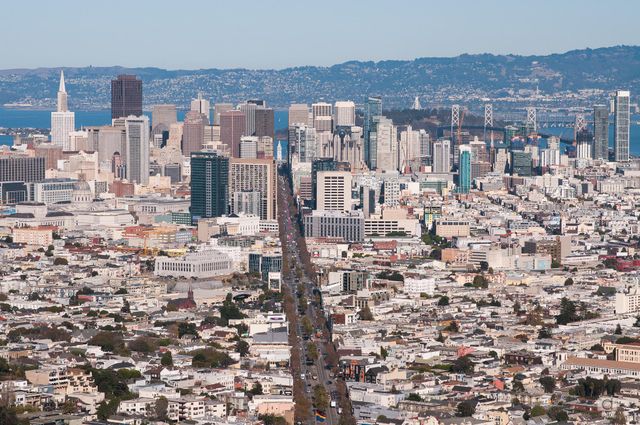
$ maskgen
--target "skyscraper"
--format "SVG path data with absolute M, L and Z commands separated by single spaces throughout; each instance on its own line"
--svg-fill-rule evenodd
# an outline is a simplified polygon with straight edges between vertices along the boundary
M 449 173 L 451 169 L 450 150 L 451 142 L 448 140 L 439 140 L 434 142 L 433 147 L 433 173 Z
M 469 193 L 471 186 L 471 160 L 472 154 L 470 145 L 461 145 L 459 151 L 460 156 L 459 163 L 459 172 L 458 193 Z
M 240 157 L 240 141 L 242 136 L 245 135 L 245 114 L 237 110 L 232 110 L 220 113 L 220 139 L 222 143 L 226 145 L 231 153 L 231 156 L 236 158 Z
M 312 104 L 312 113 L 313 127 L 318 131 L 332 131 L 333 127 L 332 106 L 330 103 L 322 102 Z
M 629 160 L 629 143 L 630 121 L 630 91 L 619 90 L 615 92 L 614 101 L 614 159 L 616 162 Z
M 577 159 L 592 159 L 592 153 L 595 150 L 593 146 L 594 138 L 591 132 L 585 128 L 577 132 L 576 136 L 577 152 Z
M 239 105 L 239 110 L 244 114 L 245 120 L 245 127 L 243 135 L 249 136 L 254 135 L 255 131 L 256 110 L 257 110 L 259 106 L 256 103 L 246 102 Z
M 126 153 L 125 157 L 126 167 L 126 176 L 129 181 L 144 185 L 148 184 L 149 180 L 149 118 L 143 115 L 138 117 L 134 116 L 130 116 L 125 119 L 126 145 Z
M 191 111 L 194 111 L 204 115 L 206 120 L 205 125 L 208 125 L 210 121 L 210 102 L 207 100 L 202 98 L 202 94 L 198 93 L 198 98 L 191 101 Z
M 288 125 L 289 127 L 295 124 L 302 124 L 309 125 L 309 108 L 307 104 L 293 104 L 289 107 L 288 114 Z
M 372 143 L 370 139 L 370 134 L 372 130 L 373 121 L 373 117 L 382 115 L 382 97 L 368 96 L 365 102 L 364 121 L 363 127 L 364 149 L 364 156 L 365 162 L 370 169 L 375 168 L 371 166 L 376 162 L 376 146 L 372 146 Z
M 223 156 L 218 155 L 215 151 L 200 151 L 191 153 L 191 203 L 190 210 L 192 218 L 192 222 L 196 223 L 201 218 L 218 217 L 227 214 L 228 196 L 229 164 L 229 159 Z
M 267 136 L 273 139 L 275 138 L 274 115 L 274 110 L 270 108 L 260 108 L 255 111 L 255 128 L 254 135 L 258 137 L 262 137 Z
M 273 220 L 277 219 L 277 175 L 275 163 L 273 159 L 246 159 L 234 158 L 230 160 L 230 168 L 229 193 L 233 196 L 232 204 L 237 204 L 239 200 L 237 198 L 244 192 L 256 192 L 260 193 L 260 203 L 259 214 L 262 220 Z M 233 211 L 234 213 L 247 212 L 247 211 Z
M 61 71 L 60 76 L 59 89 L 57 95 L 57 110 L 51 113 L 51 142 L 56 145 L 61 147 L 65 151 L 70 149 L 69 138 L 69 134 L 75 130 L 75 113 L 68 110 L 67 92 L 66 91 L 63 71 Z
M 184 156 L 190 156 L 192 152 L 199 151 L 203 148 L 204 138 L 204 129 L 206 122 L 206 116 L 196 110 L 190 110 L 185 115 L 183 127 L 182 152 Z
M 593 159 L 599 159 L 608 160 L 609 150 L 608 151 L 609 145 L 609 108 L 605 105 L 594 105 L 594 120 L 593 124 L 594 128 L 594 142 Z
M 119 75 L 116 79 L 111 81 L 111 115 L 112 119 L 133 116 L 140 116 L 143 114 L 142 109 L 142 81 L 134 75 Z
M 345 212 L 351 210 L 351 194 L 352 176 L 349 171 L 322 171 L 317 173 L 317 210 L 326 211 L 338 211 Z
M 230 103 L 215 103 L 214 106 L 213 125 L 215 125 L 219 126 L 220 124 L 220 113 L 230 111 L 234 109 L 233 105 Z
M 335 101 L 335 107 L 334 111 L 335 115 L 335 126 L 355 126 L 355 103 L 352 101 Z
M 169 131 L 171 124 L 177 123 L 177 113 L 176 106 L 172 104 L 162 104 L 153 106 L 152 115 L 152 134 L 161 134 L 166 131 L 167 132 Z

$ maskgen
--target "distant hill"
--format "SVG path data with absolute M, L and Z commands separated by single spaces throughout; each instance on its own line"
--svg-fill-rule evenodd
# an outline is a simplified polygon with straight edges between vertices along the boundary
M 321 100 L 351 99 L 360 104 L 366 94 L 383 95 L 385 107 L 408 107 L 416 96 L 420 96 L 423 103 L 446 104 L 455 99 L 461 103 L 479 101 L 484 97 L 493 99 L 512 97 L 537 88 L 543 94 L 579 93 L 581 97 L 605 97 L 605 93 L 620 88 L 632 90 L 632 94 L 640 92 L 640 46 L 616 46 L 604 48 L 578 50 L 543 56 L 527 56 L 480 54 L 443 58 L 421 58 L 406 61 L 394 60 L 375 62 L 351 61 L 329 67 L 306 66 L 274 70 L 228 69 L 170 70 L 155 68 L 92 67 L 76 68 L 64 68 L 71 107 L 76 109 L 107 108 L 110 100 L 110 79 L 121 73 L 131 73 L 140 76 L 144 82 L 144 99 L 146 107 L 158 103 L 175 103 L 183 107 L 199 92 L 218 102 L 237 102 L 251 98 L 264 98 L 273 106 L 285 106 L 293 102 L 309 102 Z M 36 106 L 49 107 L 55 103 L 59 68 L 0 70 L 0 103 L 30 103 Z M 595 92 L 583 92 L 594 88 Z

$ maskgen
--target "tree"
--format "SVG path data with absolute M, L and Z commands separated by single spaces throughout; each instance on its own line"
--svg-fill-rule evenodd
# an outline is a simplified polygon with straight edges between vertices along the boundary
M 615 335 L 621 335 L 622 333 L 622 329 L 620 324 L 617 324 L 617 325 L 614 332 Z
M 514 302 L 513 309 L 514 314 L 518 315 L 521 311 L 521 306 L 518 300 L 517 300 Z
M 457 358 L 454 362 L 452 366 L 452 371 L 456 373 L 470 374 L 473 373 L 475 366 L 469 355 L 465 355 L 467 356 L 462 356 Z
M 484 289 L 488 288 L 488 282 L 484 276 L 479 274 L 474 277 L 472 285 L 475 288 L 484 288 Z
M 554 377 L 550 376 L 542 376 L 539 380 L 539 381 L 543 388 L 546 393 L 551 393 L 555 390 L 556 386 L 556 381 Z
M 444 343 L 445 341 L 445 339 L 441 331 L 439 331 L 438 336 L 436 339 L 437 342 Z
M 309 342 L 306 347 L 307 351 L 307 355 L 311 360 L 315 361 L 317 360 L 319 355 L 318 353 L 318 349 L 315 343 L 311 342 Z
M 323 385 L 318 384 L 314 386 L 313 392 L 314 406 L 318 409 L 322 410 L 326 410 L 329 406 L 329 398 L 325 389 Z
M 366 305 L 360 310 L 359 314 L 360 320 L 367 321 L 373 321 L 374 319 L 373 315 L 368 305 Z
M 566 325 L 566 324 L 580 320 L 580 318 L 577 313 L 577 308 L 574 302 L 569 300 L 564 296 L 561 301 L 560 308 L 560 314 L 556 318 L 556 322 L 561 325 Z
M 525 392 L 525 389 L 523 384 L 522 381 L 518 380 L 514 380 L 512 386 L 512 391 L 515 393 L 520 393 Z
M 542 416 L 542 415 L 546 414 L 546 410 L 541 406 L 540 405 L 536 405 L 531 409 L 530 414 L 530 416 L 533 417 Z
M 446 296 L 441 296 L 437 304 L 439 306 L 448 306 L 450 301 L 448 296 L 444 295 Z
M 626 423 L 626 416 L 624 410 L 620 405 L 616 410 L 616 411 L 612 419 L 611 418 L 611 423 L 617 425 L 625 425 Z
M 68 261 L 66 258 L 58 257 L 54 259 L 53 265 L 57 266 L 62 265 L 68 265 Z
M 129 342 L 128 346 L 130 350 L 143 353 L 150 353 L 156 351 L 157 347 L 154 339 L 146 336 L 141 336 Z
M 155 416 L 157 420 L 161 421 L 165 421 L 167 418 L 168 403 L 168 399 L 167 398 L 163 396 L 159 396 L 156 400 L 155 405 Z
M 610 380 L 606 380 L 605 387 L 606 391 L 609 396 L 614 396 L 621 391 L 621 382 L 617 379 L 608 379 Z
M 410 393 L 405 399 L 409 401 L 422 402 L 422 399 L 420 395 L 416 393 Z
M 538 335 L 538 339 L 547 339 L 552 338 L 552 334 L 551 330 L 547 327 L 543 327 L 539 330 Z
M 255 382 L 253 385 L 251 390 L 250 391 L 251 394 L 254 395 L 262 395 L 263 393 L 263 388 L 260 382 Z
M 564 282 L 564 286 L 572 286 L 574 284 L 574 280 L 571 277 L 567 278 Z
M 174 365 L 173 364 L 172 353 L 169 351 L 167 351 L 162 355 L 161 360 L 161 365 L 166 367 L 170 367 Z
M 241 339 L 236 343 L 235 350 L 235 351 L 239 353 L 241 357 L 245 357 L 249 353 L 250 347 L 249 343 Z
M 101 331 L 92 337 L 88 342 L 89 345 L 99 346 L 103 351 L 107 351 L 117 353 L 121 353 L 126 351 L 124 345 L 123 339 L 120 333 L 106 331 Z
M 197 337 L 199 336 L 197 329 L 195 325 L 196 324 L 185 322 L 180 322 L 178 325 L 178 337 L 180 338 L 185 335 L 193 335 Z
M 472 417 L 475 412 L 475 405 L 470 401 L 466 400 L 459 403 L 456 408 L 456 416 L 461 417 Z
M 450 322 L 445 329 L 447 331 L 452 333 L 456 333 L 459 332 L 459 326 L 455 320 L 454 320 Z

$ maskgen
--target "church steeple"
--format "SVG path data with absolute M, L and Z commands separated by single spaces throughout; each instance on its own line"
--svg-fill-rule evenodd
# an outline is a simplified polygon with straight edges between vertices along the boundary
M 68 110 L 67 100 L 67 96 L 63 71 L 61 70 L 60 76 L 59 89 L 57 95 L 57 112 L 67 112 Z

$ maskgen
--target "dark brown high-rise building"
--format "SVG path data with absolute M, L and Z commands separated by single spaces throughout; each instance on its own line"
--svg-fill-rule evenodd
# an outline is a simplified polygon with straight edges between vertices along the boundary
M 245 132 L 245 114 L 238 110 L 224 111 L 220 115 L 220 139 L 223 144 L 227 145 L 232 157 L 239 158 L 240 156 L 240 141 Z
M 138 116 L 142 116 L 142 81 L 134 75 L 119 75 L 117 78 L 111 81 L 111 115 L 112 119 L 127 117 L 131 115 Z
M 273 139 L 275 138 L 274 121 L 274 110 L 270 108 L 266 108 L 262 109 L 255 109 L 255 136 L 261 137 L 266 136 L 270 137 Z
M 202 150 L 204 139 L 204 128 L 206 121 L 206 117 L 198 111 L 188 111 L 184 117 L 182 147 L 182 152 L 184 156 L 190 157 L 191 153 Z

